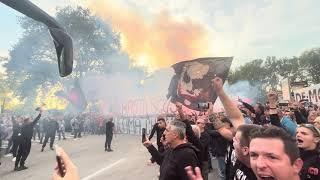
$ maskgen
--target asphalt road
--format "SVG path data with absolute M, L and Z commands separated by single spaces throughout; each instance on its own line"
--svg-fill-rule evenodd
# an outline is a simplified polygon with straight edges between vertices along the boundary
M 123 135 L 116 135 L 113 140 L 113 152 L 104 152 L 104 146 L 105 136 L 93 135 L 95 136 L 86 136 L 76 140 L 71 139 L 56 141 L 57 144 L 64 148 L 78 167 L 81 179 L 84 180 L 156 180 L 158 175 L 159 165 L 147 165 L 147 162 L 150 156 L 147 150 L 143 147 L 139 136 Z M 51 179 L 54 166 L 55 166 L 55 153 L 47 146 L 44 152 L 40 152 L 41 146 L 38 142 L 33 142 L 31 152 L 26 162 L 27 170 L 16 172 L 13 171 L 14 166 L 14 162 L 11 161 L 12 157 L 3 157 L 1 160 L 2 164 L 0 167 L 0 180 L 42 180 Z M 214 180 L 214 179 L 212 173 L 210 179 Z

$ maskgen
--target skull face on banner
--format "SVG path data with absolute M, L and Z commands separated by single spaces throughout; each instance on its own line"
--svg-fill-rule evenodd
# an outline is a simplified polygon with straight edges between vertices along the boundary
M 211 102 L 213 105 L 217 98 L 216 93 L 211 85 L 211 80 L 216 76 L 220 77 L 224 81 L 226 80 L 232 61 L 233 57 L 214 57 L 212 58 L 201 58 L 189 61 L 180 62 L 172 65 L 175 73 L 171 80 L 168 90 L 167 98 L 171 100 L 172 103 L 179 102 L 188 108 L 194 110 L 200 111 L 202 107 L 199 107 L 199 104 L 207 103 Z

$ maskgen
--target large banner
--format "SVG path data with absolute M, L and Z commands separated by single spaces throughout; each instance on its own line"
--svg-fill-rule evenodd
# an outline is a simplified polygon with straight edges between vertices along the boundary
M 147 135 L 148 134 L 150 134 L 153 127 L 156 122 L 156 116 L 146 116 L 144 117 L 116 117 L 114 120 L 115 125 L 115 129 L 116 133 L 121 134 L 141 135 L 142 129 L 142 128 L 146 128 Z M 166 117 L 166 121 L 169 122 L 175 118 L 173 117 Z
M 220 77 L 223 81 L 227 78 L 232 61 L 234 57 L 213 57 L 211 58 L 201 58 L 189 61 L 180 62 L 176 64 L 172 65 L 175 73 L 171 80 L 168 90 L 167 98 L 171 100 L 172 103 L 179 102 L 188 108 L 194 110 L 200 111 L 198 104 L 202 103 L 215 102 L 217 98 L 216 92 L 213 90 L 211 80 L 216 76 Z
M 292 92 L 294 92 L 294 96 L 296 101 L 299 101 L 303 99 L 308 100 L 308 101 L 314 103 L 312 104 L 316 104 L 320 105 L 320 84 L 319 84 L 305 88 L 299 89 Z

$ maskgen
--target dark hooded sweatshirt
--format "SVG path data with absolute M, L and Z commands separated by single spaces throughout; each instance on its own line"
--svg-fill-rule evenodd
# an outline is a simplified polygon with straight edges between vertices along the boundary
M 154 146 L 147 147 L 152 156 L 155 160 L 160 166 L 160 175 L 159 180 L 186 180 L 189 178 L 188 177 L 185 171 L 185 167 L 190 166 L 194 168 L 196 167 L 200 167 L 199 160 L 197 156 L 198 150 L 198 149 L 193 146 L 193 145 L 189 143 L 185 143 L 179 145 L 173 149 L 169 149 L 162 154 L 159 153 Z

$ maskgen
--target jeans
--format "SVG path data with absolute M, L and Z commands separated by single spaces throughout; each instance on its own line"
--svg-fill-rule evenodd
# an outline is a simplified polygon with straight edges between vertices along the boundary
M 226 174 L 225 176 L 226 173 L 225 170 L 226 166 L 225 161 L 225 157 L 216 157 L 216 158 L 218 162 L 218 171 L 220 179 L 221 180 L 225 180 L 226 176 L 225 178 Z

